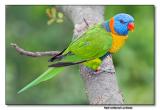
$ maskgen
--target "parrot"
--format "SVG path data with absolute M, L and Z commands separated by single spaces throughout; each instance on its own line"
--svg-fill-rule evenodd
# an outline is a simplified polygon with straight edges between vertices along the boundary
M 124 13 L 119 13 L 104 22 L 103 22 L 95 24 L 95 25 L 88 27 L 87 31 L 86 31 L 79 37 L 75 39 L 70 43 L 68 47 L 58 54 L 49 59 L 49 62 L 53 62 L 53 64 L 49 65 L 49 67 L 47 71 L 46 71 L 37 78 L 30 83 L 19 91 L 18 93 L 20 93 L 44 81 L 48 80 L 52 78 L 64 70 L 64 67 L 78 64 L 82 64 L 94 71 L 93 73 L 96 74 L 101 70 L 100 65 L 102 64 L 103 58 L 107 55 L 113 54 L 117 52 L 124 44 L 128 37 L 128 32 L 131 31 L 132 33 L 135 27 L 134 23 L 134 19 L 131 15 Z

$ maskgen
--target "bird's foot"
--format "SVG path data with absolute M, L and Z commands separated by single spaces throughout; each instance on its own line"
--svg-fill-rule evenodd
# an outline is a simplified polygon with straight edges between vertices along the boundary
M 98 75 L 102 73 L 112 73 L 110 74 L 114 73 L 116 73 L 114 72 L 116 71 L 111 68 L 105 68 L 105 69 L 101 67 L 99 67 L 94 71 L 90 72 L 91 75 Z
M 103 72 L 105 71 L 94 71 L 90 73 L 92 74 L 90 75 L 98 75 Z
M 105 71 L 100 68 L 102 67 L 98 67 L 96 70 L 91 72 L 92 75 L 98 75 L 103 72 Z

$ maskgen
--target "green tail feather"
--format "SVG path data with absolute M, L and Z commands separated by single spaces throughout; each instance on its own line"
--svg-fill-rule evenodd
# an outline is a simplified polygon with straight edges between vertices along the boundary
M 50 68 L 42 74 L 37 78 L 23 88 L 19 91 L 18 90 L 18 94 L 36 85 L 42 82 L 43 81 L 44 81 L 48 80 L 52 78 L 59 73 L 64 70 L 64 67 L 59 67 L 57 68 Z

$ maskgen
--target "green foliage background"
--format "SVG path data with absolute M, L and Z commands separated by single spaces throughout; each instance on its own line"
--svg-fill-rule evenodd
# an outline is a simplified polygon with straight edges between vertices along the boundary
M 78 66 L 70 67 L 66 68 L 64 72 L 58 75 L 51 80 L 44 82 L 37 86 L 20 94 L 17 94 L 18 90 L 19 90 L 42 73 L 46 70 L 49 63 L 47 61 L 49 57 L 36 58 L 32 58 L 19 55 L 14 49 L 10 47 L 10 42 L 16 43 L 22 47 L 27 50 L 34 51 L 58 50 L 62 50 L 67 47 L 71 40 L 73 32 L 73 25 L 69 19 L 65 17 L 63 23 L 59 24 L 53 24 L 49 26 L 47 24 L 48 19 L 45 12 L 47 8 L 52 6 L 6 6 L 6 104 L 88 104 L 87 95 L 86 97 L 83 81 L 80 76 Z M 133 33 L 129 33 L 129 38 L 124 46 L 119 53 L 113 55 L 114 62 L 116 69 L 118 82 L 125 99 L 125 103 L 130 104 L 154 104 L 154 73 L 154 10 L 154 6 L 105 6 L 105 19 L 108 19 L 116 14 L 121 12 L 131 14 L 135 19 L 135 30 Z

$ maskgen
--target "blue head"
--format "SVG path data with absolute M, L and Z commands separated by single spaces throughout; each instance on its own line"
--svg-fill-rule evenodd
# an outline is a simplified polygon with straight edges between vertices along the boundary
M 131 15 L 123 13 L 121 13 L 116 15 L 108 21 L 105 22 L 104 25 L 107 31 L 109 32 L 116 33 L 120 35 L 127 35 L 128 33 L 128 31 L 133 31 L 134 29 L 134 22 L 133 24 L 134 20 L 134 19 Z

